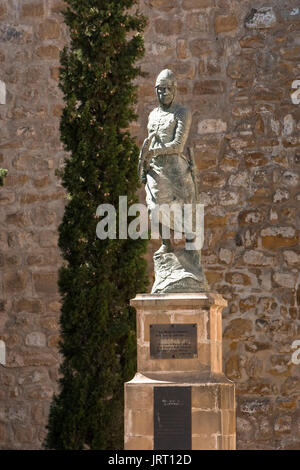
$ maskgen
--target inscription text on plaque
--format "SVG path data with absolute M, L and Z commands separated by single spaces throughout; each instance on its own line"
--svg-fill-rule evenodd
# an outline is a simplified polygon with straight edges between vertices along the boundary
M 150 327 L 150 357 L 157 359 L 177 358 L 177 359 L 197 357 L 197 324 L 152 324 Z

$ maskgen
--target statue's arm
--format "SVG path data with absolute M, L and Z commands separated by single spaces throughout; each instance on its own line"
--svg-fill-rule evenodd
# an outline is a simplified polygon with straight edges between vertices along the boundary
M 151 158 L 149 150 L 149 148 L 156 133 L 151 127 L 150 122 L 151 124 L 151 114 L 150 112 L 148 123 L 147 130 L 148 128 L 148 135 L 145 139 L 143 143 L 142 147 L 140 151 L 138 163 L 138 173 L 140 181 L 145 184 L 146 182 L 146 176 L 149 162 L 149 158 Z
M 175 135 L 173 140 L 167 143 L 162 143 L 154 149 L 151 149 L 151 154 L 153 151 L 153 156 L 158 155 L 172 154 L 176 153 L 177 154 L 182 153 L 188 137 L 191 125 L 192 119 L 191 114 L 189 110 L 185 108 L 181 108 L 176 115 L 177 123 L 175 131 Z

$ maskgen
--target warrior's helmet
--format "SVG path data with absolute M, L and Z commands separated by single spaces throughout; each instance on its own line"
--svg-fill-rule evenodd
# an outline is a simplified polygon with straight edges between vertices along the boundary
M 163 69 L 159 74 L 156 80 L 155 88 L 156 88 L 161 85 L 165 85 L 171 83 L 175 88 L 176 90 L 177 86 L 177 82 L 176 78 L 174 74 L 171 70 L 167 69 Z

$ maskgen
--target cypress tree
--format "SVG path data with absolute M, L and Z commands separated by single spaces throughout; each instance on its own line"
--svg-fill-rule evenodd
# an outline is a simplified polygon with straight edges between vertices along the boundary
M 54 396 L 50 409 L 47 437 L 43 447 L 50 449 L 121 449 L 123 444 L 123 383 L 133 377 L 136 365 L 135 312 L 128 302 L 139 292 L 144 292 L 147 284 L 146 263 L 143 257 L 146 247 L 146 240 L 116 239 L 99 240 L 96 235 L 97 218 L 96 211 L 99 204 L 108 203 L 115 207 L 118 221 L 119 195 L 128 196 L 128 205 L 138 202 L 136 192 L 139 186 L 137 171 L 138 151 L 137 145 L 127 130 L 130 122 L 135 118 L 136 87 L 133 82 L 142 72 L 135 62 L 144 55 L 143 30 L 147 21 L 139 12 L 132 9 L 137 0 L 66 0 L 67 8 L 63 14 L 70 33 L 70 44 L 61 52 L 60 86 L 64 95 L 65 105 L 60 123 L 61 139 L 69 154 L 62 173 L 62 180 L 68 195 L 68 201 L 59 231 L 59 246 L 65 261 L 59 272 L 59 288 L 62 298 L 60 351 L 62 355 L 58 394 Z

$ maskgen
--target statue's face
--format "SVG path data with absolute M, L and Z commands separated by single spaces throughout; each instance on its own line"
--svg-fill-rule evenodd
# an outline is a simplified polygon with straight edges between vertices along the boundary
M 168 80 L 164 80 L 159 83 L 156 87 L 157 96 L 158 96 L 159 103 L 165 107 L 169 107 L 173 101 L 175 96 L 175 88 L 172 82 Z

